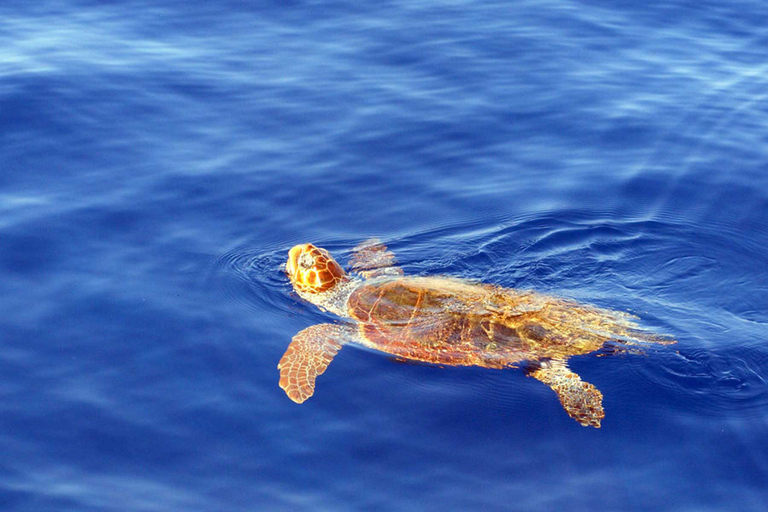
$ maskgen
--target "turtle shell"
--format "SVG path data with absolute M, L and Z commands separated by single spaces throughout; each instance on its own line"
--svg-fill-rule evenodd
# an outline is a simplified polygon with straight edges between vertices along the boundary
M 366 345 L 403 358 L 449 365 L 473 365 L 498 368 L 509 366 L 521 361 L 561 357 L 590 352 L 601 347 L 607 337 L 588 329 L 577 328 L 572 318 L 582 316 L 590 309 L 561 299 L 445 277 L 405 277 L 362 284 L 350 297 L 348 304 L 350 316 L 359 322 L 361 335 Z

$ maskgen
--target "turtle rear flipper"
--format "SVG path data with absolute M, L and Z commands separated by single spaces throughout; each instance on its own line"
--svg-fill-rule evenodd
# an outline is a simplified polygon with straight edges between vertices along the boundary
M 580 377 L 569 369 L 564 361 L 556 360 L 542 363 L 536 368 L 529 371 L 528 375 L 533 377 L 549 386 L 556 392 L 561 403 L 569 415 L 583 426 L 592 426 L 600 429 L 601 420 L 605 415 L 602 405 L 602 393 L 592 384 L 582 381 Z
M 324 372 L 345 341 L 346 333 L 344 326 L 332 324 L 319 324 L 308 327 L 295 335 L 279 363 L 280 377 L 279 385 L 294 402 L 301 403 L 313 395 L 316 377 Z

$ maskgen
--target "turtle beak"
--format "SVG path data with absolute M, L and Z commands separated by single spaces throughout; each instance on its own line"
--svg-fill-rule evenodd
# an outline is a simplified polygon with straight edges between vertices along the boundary
M 288 259 L 285 265 L 285 271 L 288 276 L 293 280 L 296 271 L 298 267 L 298 259 L 302 251 L 302 245 L 298 245 L 290 249 Z

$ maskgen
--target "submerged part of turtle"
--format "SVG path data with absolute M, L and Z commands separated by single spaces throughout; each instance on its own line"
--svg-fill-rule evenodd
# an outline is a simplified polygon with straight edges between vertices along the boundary
M 295 246 L 290 250 L 286 270 L 296 292 L 304 299 L 351 322 L 344 324 L 319 324 L 304 329 L 295 336 L 279 363 L 280 385 L 292 400 L 300 404 L 314 393 L 316 376 L 322 374 L 344 343 L 353 342 L 405 359 L 439 364 L 505 368 L 524 364 L 528 375 L 548 385 L 555 391 L 568 414 L 582 425 L 599 427 L 604 414 L 601 392 L 568 369 L 568 357 L 596 351 L 608 342 L 615 342 L 614 351 L 627 350 L 628 346 L 649 343 L 671 344 L 673 340 L 641 331 L 634 316 L 545 295 L 442 276 L 404 276 L 391 252 L 375 239 L 355 247 L 351 263 L 352 274 L 347 274 L 326 250 L 307 244 Z

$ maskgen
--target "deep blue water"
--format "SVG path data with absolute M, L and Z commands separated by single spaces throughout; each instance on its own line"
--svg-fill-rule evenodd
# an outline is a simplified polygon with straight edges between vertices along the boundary
M 0 6 L 0 506 L 7 511 L 499 510 L 765 511 L 768 507 L 768 7 L 763 0 L 719 2 L 449 1 L 114 2 L 5 0 Z M 522 372 L 400 364 L 381 354 L 346 346 L 319 379 L 315 397 L 300 406 L 290 401 L 278 386 L 277 363 L 295 332 L 331 317 L 296 297 L 281 270 L 290 246 L 311 240 L 346 262 L 354 245 L 373 235 L 387 242 L 409 274 L 447 274 L 547 292 L 638 314 L 647 329 L 675 336 L 679 343 L 641 355 L 573 358 L 572 368 L 603 391 L 606 416 L 601 430 L 581 427 L 564 413 L 553 392 Z

